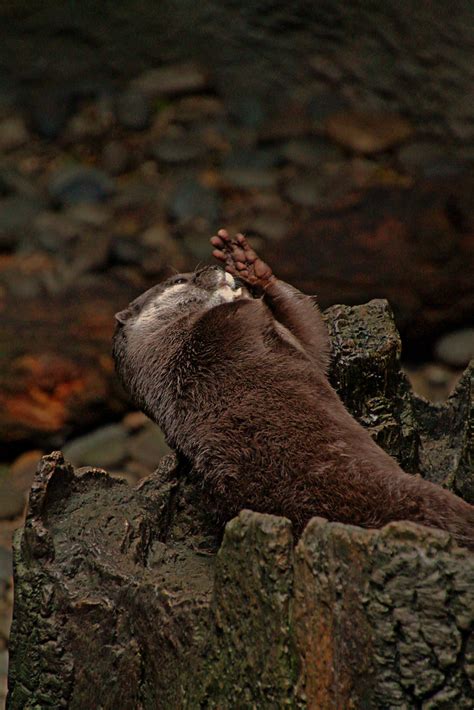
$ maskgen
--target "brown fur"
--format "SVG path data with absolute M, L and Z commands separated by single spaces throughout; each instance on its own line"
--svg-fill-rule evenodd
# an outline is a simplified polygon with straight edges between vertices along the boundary
M 182 291 L 184 300 L 155 310 L 149 305 L 172 284 L 173 279 L 148 291 L 117 317 L 119 321 L 114 338 L 114 355 L 118 372 L 134 403 L 146 412 L 163 429 L 170 446 L 183 454 L 202 477 L 214 510 L 226 521 L 245 508 L 286 516 L 292 520 L 298 536 L 311 517 L 317 515 L 332 520 L 375 529 L 393 520 L 409 520 L 450 531 L 460 543 L 474 548 L 474 508 L 450 492 L 420 478 L 404 473 L 396 462 L 375 443 L 367 431 L 348 413 L 327 377 L 329 342 L 324 322 L 314 300 L 272 276 L 263 298 L 242 298 L 209 307 L 208 301 L 223 273 L 215 266 L 175 278 L 189 279 Z M 136 320 L 146 311 L 143 325 Z

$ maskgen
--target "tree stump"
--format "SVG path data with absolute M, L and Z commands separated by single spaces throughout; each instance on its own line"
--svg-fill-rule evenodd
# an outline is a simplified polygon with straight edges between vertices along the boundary
M 133 489 L 96 468 L 74 470 L 57 451 L 42 459 L 31 492 L 26 523 L 15 539 L 15 596 L 8 703 L 10 710 L 46 708 L 146 710 L 184 708 L 316 708 L 321 709 L 470 708 L 474 678 L 474 557 L 455 545 L 447 533 L 400 521 L 375 532 L 313 518 L 295 548 L 289 520 L 244 510 L 227 525 L 223 539 L 203 503 L 199 480 L 174 454 L 165 458 L 156 472 Z M 335 306 L 326 313 L 334 348 L 332 380 L 351 410 L 383 447 L 398 457 L 405 468 L 451 488 L 472 502 L 474 495 L 472 468 L 473 437 L 472 370 L 467 371 L 447 404 L 432 405 L 413 395 L 399 367 L 400 342 L 387 303 L 377 300 L 360 307 Z

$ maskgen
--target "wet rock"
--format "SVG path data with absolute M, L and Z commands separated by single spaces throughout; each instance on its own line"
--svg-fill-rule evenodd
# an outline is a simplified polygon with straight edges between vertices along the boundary
M 279 179 L 279 175 L 278 171 L 270 169 L 234 168 L 228 168 L 223 170 L 221 174 L 224 182 L 233 187 L 240 189 L 268 189 L 275 188 Z
M 283 146 L 282 154 L 288 161 L 304 168 L 320 168 L 326 163 L 335 163 L 341 161 L 343 154 L 341 150 L 327 141 L 315 138 L 316 139 L 295 139 L 288 142 Z
M 399 115 L 386 113 L 349 111 L 331 115 L 326 122 L 326 131 L 329 137 L 337 143 L 358 153 L 369 154 L 381 152 L 389 149 L 409 138 L 413 131 L 410 123 Z
M 250 128 L 259 128 L 265 120 L 266 116 L 266 108 L 260 99 L 255 96 L 244 96 L 239 95 L 230 97 L 227 103 L 229 113 L 232 119 L 239 125 Z
M 124 144 L 121 141 L 113 140 L 106 143 L 103 148 L 101 158 L 101 162 L 104 170 L 113 176 L 118 175 L 126 171 L 130 164 L 131 157 L 130 153 Z
M 437 357 L 443 362 L 454 367 L 462 367 L 467 365 L 470 360 L 474 358 L 474 328 L 465 328 L 448 334 L 439 339 L 435 346 L 435 352 Z
M 84 466 L 88 465 L 97 467 L 108 466 L 112 467 L 121 463 L 125 456 L 127 437 L 125 429 L 120 425 L 109 425 L 96 430 L 96 431 L 76 439 L 67 444 L 63 449 L 65 458 L 77 466 Z
M 332 115 L 347 109 L 347 102 L 345 98 L 335 91 L 330 91 L 324 90 L 313 95 L 308 102 L 308 113 L 314 125 L 319 128 L 324 126 L 326 120 Z
M 114 116 L 112 102 L 110 96 L 106 95 L 102 95 L 94 101 L 87 102 L 80 108 L 79 112 L 72 116 L 67 125 L 64 134 L 64 139 L 74 143 L 96 139 L 103 136 L 112 126 L 114 122 Z
M 19 491 L 12 485 L 11 477 L 9 473 L 0 474 L 0 520 L 7 519 L 13 519 L 21 515 L 24 509 L 25 503 L 25 495 Z
M 134 460 L 142 464 L 150 470 L 154 470 L 158 465 L 161 459 L 171 451 L 166 443 L 163 432 L 154 423 L 147 423 L 143 429 L 138 433 L 130 437 L 127 443 L 126 449 L 129 456 Z
M 205 219 L 209 225 L 215 225 L 219 216 L 220 208 L 220 201 L 217 192 L 213 189 L 204 185 L 191 177 L 182 181 L 176 189 L 171 199 L 169 210 L 171 216 L 178 221 L 181 222 L 198 217 Z
M 207 76 L 204 70 L 194 63 L 185 63 L 183 64 L 175 64 L 154 69 L 148 70 L 131 82 L 131 88 L 138 91 L 144 95 L 151 98 L 166 95 L 176 95 L 200 91 L 206 88 L 207 84 Z
M 119 123 L 124 127 L 131 130 L 141 131 L 146 129 L 149 125 L 151 120 L 151 109 L 149 99 L 140 91 L 129 90 L 119 95 L 116 102 L 116 113 Z
M 0 121 L 0 152 L 8 152 L 17 148 L 25 144 L 29 139 L 29 135 L 24 120 L 19 116 L 14 116 Z
M 99 202 L 108 198 L 114 191 L 114 185 L 110 178 L 103 172 L 97 169 L 81 165 L 71 165 L 59 169 L 52 175 L 48 187 L 51 198 L 56 202 L 65 205 L 70 205 L 85 202 Z
M 28 492 L 30 488 L 39 462 L 44 452 L 40 450 L 32 450 L 23 453 L 14 460 L 10 467 L 10 474 L 9 474 L 12 485 L 15 489 L 22 493 Z
M 143 428 L 146 424 L 150 422 L 149 418 L 141 411 L 132 411 L 125 416 L 122 421 L 122 426 L 129 432 L 135 432 Z
M 205 155 L 208 149 L 206 145 L 202 140 L 199 135 L 188 133 L 177 129 L 169 132 L 152 145 L 151 151 L 153 156 L 159 161 L 171 164 L 176 164 L 185 163 L 197 160 Z
M 235 145 L 232 150 L 225 158 L 222 164 L 223 169 L 265 170 L 276 167 L 282 163 L 282 153 L 280 149 L 275 147 L 257 148 L 248 148 L 237 145 Z
M 33 97 L 29 110 L 29 115 L 33 129 L 42 137 L 46 139 L 53 140 L 58 137 L 65 127 L 74 105 L 72 94 L 66 91 L 46 90 L 41 90 L 37 95 Z
M 8 241 L 13 237 L 13 243 L 20 241 L 22 237 L 21 231 L 28 227 L 44 206 L 43 202 L 37 197 L 23 194 L 13 194 L 0 200 L 0 237 L 10 235 Z
M 247 233 L 251 231 L 271 240 L 277 241 L 283 239 L 288 232 L 291 226 L 290 222 L 279 215 L 270 213 L 268 214 L 258 214 L 256 217 L 252 218 L 247 227 L 243 226 L 244 233 Z

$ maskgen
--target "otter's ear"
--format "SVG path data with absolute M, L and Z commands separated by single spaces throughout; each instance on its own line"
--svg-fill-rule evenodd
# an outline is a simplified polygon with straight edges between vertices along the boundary
M 132 311 L 128 306 L 127 308 L 115 314 L 115 318 L 119 323 L 124 324 L 127 320 L 132 315 Z

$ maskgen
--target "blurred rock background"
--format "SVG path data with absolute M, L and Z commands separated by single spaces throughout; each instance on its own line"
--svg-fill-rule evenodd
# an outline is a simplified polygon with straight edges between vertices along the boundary
M 437 402 L 447 397 L 474 351 L 474 66 L 472 62 L 474 6 L 466 0 L 450 3 L 384 2 L 292 2 L 166 2 L 19 0 L 0 5 L 0 611 L 0 707 L 5 693 L 8 637 L 12 593 L 10 541 L 19 524 L 32 475 L 41 453 L 60 447 L 75 465 L 98 465 L 132 482 L 152 471 L 167 447 L 155 426 L 139 413 L 132 412 L 114 377 L 110 348 L 114 314 L 133 297 L 174 270 L 188 270 L 209 260 L 208 236 L 219 226 L 246 232 L 281 276 L 307 292 L 318 293 L 323 308 L 337 302 L 358 303 L 377 296 L 390 299 L 403 338 L 406 368 L 416 392 Z

